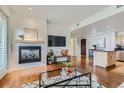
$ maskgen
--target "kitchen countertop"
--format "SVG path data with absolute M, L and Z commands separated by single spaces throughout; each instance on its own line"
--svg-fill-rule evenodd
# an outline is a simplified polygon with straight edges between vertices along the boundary
M 97 49 L 93 51 L 104 52 L 115 52 L 113 51 L 99 50 Z M 124 51 L 124 49 L 118 49 L 120 48 L 117 49 L 116 47 L 115 51 L 120 51 Z
M 93 51 L 100 52 L 114 52 L 116 51 L 112 51 L 100 50 L 97 49 Z
M 124 49 L 120 48 L 116 48 L 115 51 L 124 51 Z
M 96 52 L 116 52 L 114 51 L 110 51 L 100 50 L 96 50 Z

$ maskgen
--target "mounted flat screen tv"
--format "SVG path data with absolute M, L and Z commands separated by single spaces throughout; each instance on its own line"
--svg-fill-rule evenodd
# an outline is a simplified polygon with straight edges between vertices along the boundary
M 58 36 L 48 35 L 48 46 L 51 47 L 65 47 L 66 45 L 66 37 L 64 36 Z

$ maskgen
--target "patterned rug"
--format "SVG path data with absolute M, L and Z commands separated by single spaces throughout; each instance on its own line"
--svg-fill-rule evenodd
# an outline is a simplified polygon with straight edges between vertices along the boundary
M 80 76 L 80 81 L 78 78 L 73 80 L 71 80 L 71 82 L 67 85 L 71 84 L 69 85 L 73 84 L 77 84 L 75 83 L 80 84 L 89 84 L 89 78 L 85 76 L 81 77 Z M 39 88 L 39 81 L 37 81 L 39 80 L 35 81 L 25 84 L 22 85 L 21 88 Z M 92 88 L 105 88 L 105 87 L 97 82 L 95 77 L 96 76 L 92 75 Z M 60 76 L 56 76 L 54 77 L 48 78 L 46 83 L 49 84 L 50 84 L 56 80 L 58 79 L 62 79 L 61 78 Z M 81 86 L 67 86 L 64 88 L 87 88 L 89 87 Z M 54 87 L 49 87 L 52 88 L 62 88 L 62 86 L 52 86 Z M 68 82 L 63 82 L 65 83 L 61 83 L 61 84 L 65 84 Z M 79 71 L 78 74 L 80 74 Z
M 120 88 L 124 88 L 124 82 L 123 82 L 117 87 Z

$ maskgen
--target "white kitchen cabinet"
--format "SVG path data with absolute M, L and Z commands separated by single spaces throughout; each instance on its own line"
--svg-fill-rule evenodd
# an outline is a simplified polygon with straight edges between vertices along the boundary
M 106 68 L 108 67 L 116 64 L 116 52 L 114 51 L 95 51 L 94 56 L 94 63 L 97 67 L 98 66 Z
M 116 54 L 117 58 L 116 60 L 123 61 L 124 61 L 124 50 L 117 50 Z

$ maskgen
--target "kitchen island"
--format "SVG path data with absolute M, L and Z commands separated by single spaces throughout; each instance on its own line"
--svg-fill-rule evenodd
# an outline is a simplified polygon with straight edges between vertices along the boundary
M 109 51 L 99 50 L 95 50 L 94 53 L 94 60 L 93 58 L 94 62 L 94 65 L 102 67 L 107 68 L 111 66 L 115 66 L 116 62 L 116 51 Z
M 120 48 L 116 48 L 115 51 L 116 49 L 116 55 L 117 61 L 124 62 L 124 49 Z

